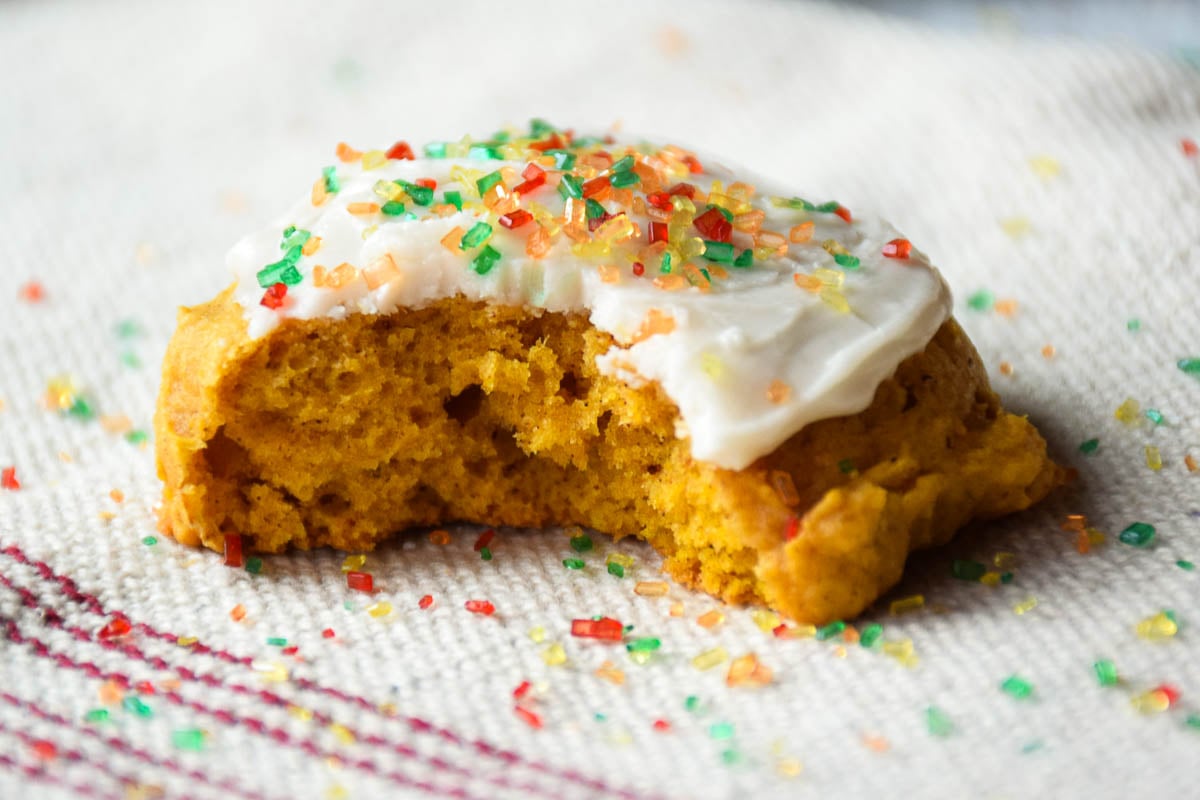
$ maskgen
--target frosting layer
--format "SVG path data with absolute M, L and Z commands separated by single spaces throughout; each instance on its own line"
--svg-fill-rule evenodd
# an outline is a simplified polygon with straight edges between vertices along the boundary
M 287 319 L 387 313 L 453 295 L 558 312 L 581 312 L 618 342 L 599 362 L 600 370 L 634 384 L 656 381 L 680 409 L 679 435 L 690 438 L 692 457 L 732 469 L 744 468 L 814 420 L 859 412 L 903 359 L 924 348 L 950 313 L 950 291 L 926 257 L 884 221 L 856 218 L 837 202 L 811 203 L 699 159 L 680 148 L 581 140 L 537 125 L 526 139 L 427 146 L 432 158 L 413 159 L 406 145 L 363 154 L 339 144 L 339 164 L 322 172 L 309 193 L 275 224 L 240 241 L 227 256 L 252 337 L 262 336 Z

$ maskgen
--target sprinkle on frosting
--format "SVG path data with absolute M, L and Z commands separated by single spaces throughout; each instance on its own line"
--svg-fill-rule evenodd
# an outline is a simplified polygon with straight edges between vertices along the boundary
M 278 226 L 243 240 L 229 255 L 252 338 L 263 335 L 286 319 L 395 311 L 450 296 L 586 314 L 617 343 L 597 361 L 600 369 L 634 385 L 656 380 L 681 409 L 680 434 L 690 437 L 693 456 L 729 468 L 743 468 L 811 421 L 856 412 L 868 405 L 876 388 L 904 358 L 923 348 L 949 314 L 949 291 L 923 255 L 885 223 L 856 217 L 838 201 L 808 199 L 775 190 L 676 145 L 623 144 L 610 137 L 580 136 L 535 119 L 526 132 L 508 128 L 483 141 L 468 138 L 424 145 L 421 159 L 405 140 L 385 150 L 361 150 L 341 142 L 304 199 Z

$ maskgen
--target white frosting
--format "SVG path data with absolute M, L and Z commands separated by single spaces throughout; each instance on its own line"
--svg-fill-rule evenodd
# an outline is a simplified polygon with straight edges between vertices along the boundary
M 365 172 L 359 163 L 337 165 L 341 189 L 315 208 L 308 195 L 275 225 L 241 240 L 227 256 L 237 280 L 236 298 L 244 307 L 251 337 L 261 337 L 287 318 L 343 317 L 352 313 L 382 314 L 456 295 L 496 303 L 589 314 L 591 323 L 621 342 L 598 360 L 599 369 L 634 384 L 656 381 L 681 411 L 679 435 L 689 437 L 693 458 L 736 470 L 767 454 L 811 421 L 859 412 L 870 403 L 877 388 L 904 358 L 923 349 L 950 313 L 950 292 L 938 272 L 915 247 L 906 261 L 882 256 L 884 244 L 900 235 L 885 222 L 777 207 L 765 199 L 776 193 L 757 180 L 752 204 L 767 213 L 763 229 L 787 234 L 792 225 L 811 220 L 816 226 L 810 243 L 790 244 L 787 256 L 758 260 L 749 269 L 723 265 L 728 277 L 714 280 L 708 293 L 691 286 L 670 292 L 653 285 L 659 265 L 646 264 L 644 276 L 635 277 L 630 259 L 616 255 L 599 260 L 574 256 L 567 236 L 559 235 L 544 259 L 528 258 L 524 246 L 533 222 L 511 231 L 500 227 L 477 199 L 462 211 L 440 218 L 408 203 L 421 219 L 349 214 L 350 202 L 383 202 L 372 190 L 378 180 L 437 180 L 436 204 L 446 189 L 467 192 L 449 177 L 455 164 L 483 172 L 499 169 L 508 162 L 435 159 L 389 162 Z M 290 288 L 282 308 L 264 308 L 257 272 L 281 257 L 281 234 L 286 225 L 304 229 L 321 238 L 320 249 L 295 264 L 304 280 Z M 489 243 L 503 255 L 490 272 L 480 276 L 470 266 L 479 249 L 454 253 L 440 242 L 456 225 L 466 230 L 482 218 L 496 229 Z M 316 264 L 331 270 L 344 262 L 361 269 L 390 254 L 400 276 L 370 291 L 361 273 L 339 289 L 316 287 L 311 276 Z M 818 267 L 844 273 L 843 295 L 851 310 L 844 313 L 795 283 L 794 273 L 812 274 Z M 628 345 L 652 309 L 674 318 L 675 328 Z M 858 269 L 841 269 L 821 243 L 833 238 L 861 262 Z M 527 197 L 561 215 L 563 202 L 554 188 L 544 187 Z M 729 173 L 706 164 L 707 173 L 684 177 L 707 192 L 713 178 L 730 180 Z M 606 283 L 598 269 L 599 264 L 617 265 L 619 280 Z M 790 388 L 787 398 L 767 397 L 775 380 Z M 646 245 L 647 219 L 634 219 L 642 228 L 634 249 Z M 740 253 L 750 240 L 735 231 L 733 241 Z M 699 256 L 697 267 L 713 266 Z M 510 162 L 519 173 L 526 163 Z

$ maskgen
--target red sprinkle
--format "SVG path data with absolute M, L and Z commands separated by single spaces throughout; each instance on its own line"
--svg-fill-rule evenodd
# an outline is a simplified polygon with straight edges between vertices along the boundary
M 564 149 L 567 143 L 562 139 L 556 131 L 546 139 L 540 142 L 535 142 L 529 145 L 531 149 L 537 150 L 543 152 L 553 149 Z
M 671 731 L 672 727 L 669 721 L 662 719 L 656 719 L 652 726 L 655 731 L 665 733 Z
M 437 188 L 437 181 L 431 178 L 418 178 L 415 182 L 416 185 L 433 190 Z
M 346 573 L 347 585 L 349 589 L 369 594 L 374 591 L 373 574 L 356 571 L 350 571 Z
M 717 208 L 711 208 L 696 217 L 693 224 L 700 233 L 707 239 L 718 242 L 727 243 L 731 241 L 733 226 Z
M 673 207 L 670 199 L 671 195 L 666 192 L 660 192 L 651 193 L 646 195 L 646 201 L 651 205 L 661 210 L 667 211 L 671 211 Z
M 500 217 L 499 222 L 501 226 L 510 229 L 518 228 L 532 221 L 534 216 L 524 209 L 517 209 Z
M 525 696 L 532 687 L 531 683 L 527 680 L 523 680 L 513 691 L 513 697 L 519 700 Z
M 37 303 L 44 299 L 45 293 L 44 287 L 40 282 L 31 280 L 20 287 L 18 294 L 19 299 L 32 303 Z
M 632 271 L 635 276 L 642 276 L 645 271 L 644 263 L 640 262 L 634 262 L 632 266 Z
M 587 181 L 582 186 L 582 194 L 585 199 L 594 197 L 600 194 L 611 185 L 608 176 L 600 176 Z
M 573 620 L 571 626 L 571 634 L 576 637 L 583 638 L 591 638 L 608 641 L 619 641 L 623 638 L 624 626 L 620 621 L 606 617 L 599 620 L 579 619 Z
M 335 631 L 331 628 L 327 628 L 322 631 L 322 636 L 327 639 L 334 638 L 336 636 Z
M 428 594 L 421 597 L 418 603 L 419 608 L 423 610 L 427 609 L 433 604 L 434 600 L 433 596 Z
M 22 486 L 16 477 L 15 466 L 10 466 L 0 470 L 0 487 L 9 490 L 19 490 Z
M 522 176 L 526 181 L 530 181 L 538 179 L 544 179 L 545 174 L 545 170 L 536 163 L 531 162 L 530 161 L 522 172 Z
M 155 689 L 153 683 L 148 680 L 142 680 L 144 681 L 137 682 L 134 687 L 138 693 L 145 695 L 155 695 Z
M 489 528 L 482 533 L 477 539 L 474 545 L 474 550 L 477 552 L 490 545 L 495 535 L 495 531 Z
M 772 629 L 773 635 L 778 638 L 783 638 L 788 634 L 789 628 L 786 623 L 782 623 Z
M 842 219 L 847 223 L 851 223 L 853 222 L 850 210 L 840 205 L 833 213 Z
M 541 716 L 534 712 L 519 705 L 514 708 L 515 713 L 521 720 L 534 729 L 540 729 L 544 726 Z
M 909 259 L 911 251 L 911 244 L 908 239 L 899 238 L 890 241 L 883 246 L 882 253 L 885 257 L 897 259 Z
M 1155 688 L 1155 691 L 1163 693 L 1167 699 L 1169 707 L 1174 707 L 1177 703 L 1181 695 L 1180 690 L 1174 686 L 1169 684 L 1161 684 Z
M 405 141 L 397 141 L 385 154 L 386 158 L 397 160 L 415 160 L 415 155 L 409 144 Z
M 703 172 L 703 168 L 700 162 L 695 156 L 688 154 L 682 159 L 688 166 L 690 172 L 694 174 L 699 174 Z
M 56 759 L 58 754 L 56 746 L 50 741 L 38 739 L 34 741 L 30 744 L 30 748 L 34 756 L 40 760 L 49 761 Z
M 261 305 L 270 309 L 277 309 L 282 306 L 287 293 L 287 285 L 281 282 L 273 285 L 266 289 L 260 302 Z
M 666 191 L 669 196 L 683 195 L 690 199 L 695 199 L 697 188 L 693 185 L 685 182 L 681 182 L 675 184 Z
M 227 566 L 241 568 L 244 564 L 242 536 L 235 534 L 227 534 L 223 536 L 224 542 L 224 564 Z
M 652 244 L 659 242 L 668 242 L 668 227 L 665 222 L 655 221 L 650 221 L 648 229 L 648 235 L 649 243 Z
M 115 618 L 98 631 L 98 635 L 100 639 L 105 640 L 116 638 L 127 635 L 131 632 L 132 628 L 131 624 L 125 618 Z
M 491 602 L 484 600 L 467 600 L 464 607 L 470 612 L 487 616 L 491 616 L 495 611 L 495 607 Z
M 1200 148 L 1194 140 L 1190 138 L 1184 138 L 1180 140 L 1180 147 L 1184 155 L 1190 158 L 1200 155 Z
M 785 526 L 785 540 L 790 541 L 796 538 L 799 533 L 801 525 L 801 519 L 793 515 L 789 517 Z
M 284 655 L 290 656 L 295 655 L 298 651 L 298 646 L 294 645 L 289 645 L 291 646 L 284 647 L 281 652 Z

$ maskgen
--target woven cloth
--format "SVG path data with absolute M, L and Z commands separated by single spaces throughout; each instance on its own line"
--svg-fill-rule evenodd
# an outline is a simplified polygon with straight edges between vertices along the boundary
M 1176 363 L 1200 355 L 1200 173 L 1182 140 L 1200 135 L 1200 75 L 1186 65 L 1127 49 L 986 35 L 941 34 L 870 14 L 805 3 L 453 4 L 290 3 L 7 3 L 0 6 L 0 247 L 0 467 L 13 466 L 20 488 L 0 492 L 0 797 L 589 798 L 1184 796 L 1195 792 L 1194 758 L 1200 743 L 1200 577 L 1185 562 L 1200 559 L 1200 478 L 1184 461 L 1200 454 L 1200 380 Z M 293 202 L 342 139 L 360 148 L 482 134 L 536 116 L 581 129 L 636 131 L 720 153 L 809 194 L 890 218 L 939 264 L 956 293 L 956 314 L 976 342 L 1008 407 L 1029 414 L 1080 480 L 1029 513 L 970 528 L 948 548 L 914 558 L 902 584 L 853 625 L 883 624 L 883 639 L 866 649 L 849 634 L 779 640 L 747 609 L 723 608 L 724 622 L 706 629 L 696 619 L 719 603 L 674 585 L 665 599 L 636 596 L 635 581 L 659 579 L 659 558 L 636 542 L 614 547 L 636 560 L 623 579 L 604 571 L 612 543 L 599 535 L 582 571 L 562 567 L 574 553 L 561 531 L 499 531 L 488 562 L 472 549 L 479 529 L 454 528 L 450 545 L 404 536 L 368 557 L 380 591 L 372 598 L 346 590 L 341 553 L 321 552 L 267 558 L 259 574 L 223 566 L 219 556 L 178 546 L 155 532 L 156 479 L 149 430 L 161 361 L 178 305 L 205 301 L 229 281 L 221 262 L 228 245 Z M 571 619 L 610 615 L 663 645 L 642 664 L 620 646 L 571 638 Z M 727 662 L 702 671 L 691 660 L 720 646 L 732 659 L 753 652 L 775 675 L 764 688 L 727 687 Z M 60 375 L 76 385 L 74 414 L 44 406 Z M 1143 548 L 1117 540 L 1136 521 L 1158 534 Z M 954 562 L 984 564 L 992 577 L 956 580 Z M 893 616 L 890 602 L 919 594 L 925 607 Z M 1092 665 L 1111 660 L 1120 681 L 1104 687 Z M 495 604 L 490 618 L 463 608 L 473 598 Z M 1075 513 L 1105 538 L 1069 530 Z

